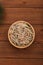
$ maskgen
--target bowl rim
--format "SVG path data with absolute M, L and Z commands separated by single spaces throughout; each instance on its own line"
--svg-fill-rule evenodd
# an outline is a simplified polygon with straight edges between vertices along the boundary
M 33 27 L 29 22 L 25 21 L 16 21 L 9 27 L 8 33 L 8 37 L 9 41 L 14 47 L 22 49 L 22 48 L 26 48 L 30 46 L 33 42 L 35 38 L 35 31 Z M 27 44 L 29 45 L 23 46 L 21 47 L 16 45 L 13 43 L 12 42 L 10 39 L 9 34 L 10 27 L 12 27 L 14 24 L 19 23 L 22 22 L 29 24 L 32 29 L 34 33 L 33 34 L 33 41 L 32 39 L 31 43 Z

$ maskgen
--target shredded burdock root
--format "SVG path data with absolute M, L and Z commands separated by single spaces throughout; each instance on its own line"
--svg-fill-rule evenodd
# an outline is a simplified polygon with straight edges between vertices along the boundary
M 14 45 L 15 44 L 17 46 L 24 46 L 29 44 L 29 42 L 30 44 L 33 38 L 34 33 L 33 32 L 32 28 L 28 23 L 20 22 L 18 23 L 16 23 L 11 26 L 9 30 L 9 35 L 10 39 Z

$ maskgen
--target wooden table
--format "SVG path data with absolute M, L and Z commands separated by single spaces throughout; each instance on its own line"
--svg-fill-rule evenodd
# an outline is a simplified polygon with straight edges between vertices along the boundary
M 2 6 L 4 7 L 5 11 L 5 19 L 1 25 L 0 23 L 0 65 L 43 65 L 43 0 L 1 0 Z M 29 47 L 25 49 L 18 49 L 12 46 L 8 40 L 8 35 L 7 37 L 8 33 L 8 30 L 10 26 L 13 22 L 17 21 L 18 20 L 23 20 L 27 21 L 32 24 L 36 32 L 36 35 L 34 43 Z

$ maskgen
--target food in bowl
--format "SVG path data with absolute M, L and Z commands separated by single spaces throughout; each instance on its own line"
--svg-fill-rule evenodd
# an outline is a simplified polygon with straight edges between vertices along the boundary
M 34 29 L 31 24 L 25 21 L 17 21 L 13 23 L 10 27 L 8 31 L 8 38 L 11 44 L 17 48 L 25 48 L 31 45 L 34 40 L 35 36 L 35 32 Z

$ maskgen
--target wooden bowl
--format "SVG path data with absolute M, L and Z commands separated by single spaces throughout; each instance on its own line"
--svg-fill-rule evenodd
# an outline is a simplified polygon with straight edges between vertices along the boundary
M 10 27 L 8 31 L 8 38 L 10 42 L 14 47 L 19 48 L 26 48 L 30 46 L 33 42 L 35 37 L 35 31 L 31 24 L 25 21 L 17 21 L 13 23 Z

